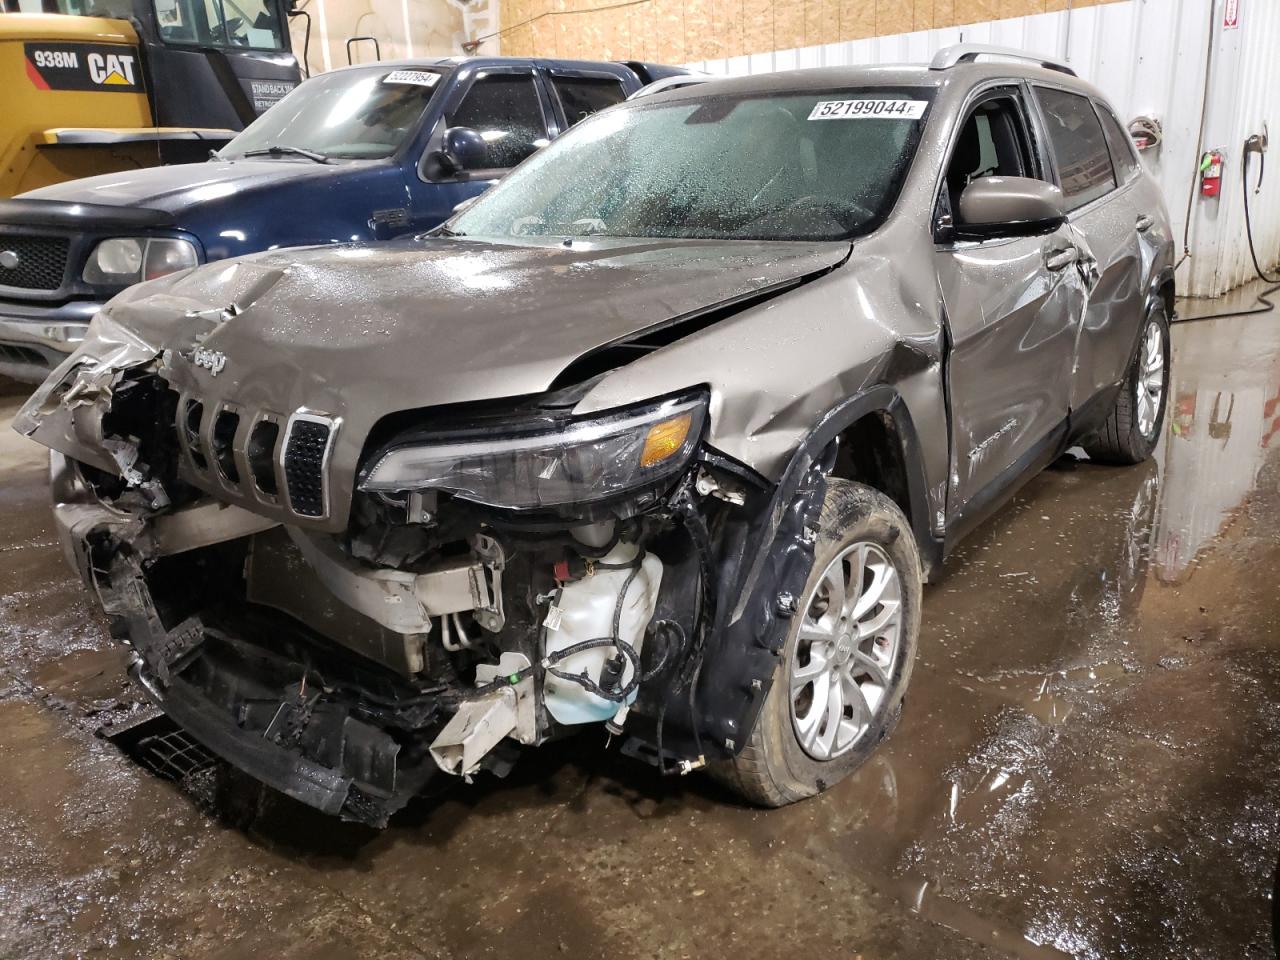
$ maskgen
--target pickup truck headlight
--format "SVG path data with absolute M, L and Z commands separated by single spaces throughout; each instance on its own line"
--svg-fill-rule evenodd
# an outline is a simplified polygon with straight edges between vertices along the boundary
M 474 503 L 513 510 L 528 510 L 610 498 L 675 476 L 685 467 L 699 442 L 706 419 L 707 397 L 701 393 L 659 400 L 640 406 L 568 420 L 554 427 L 541 426 L 524 431 L 453 434 L 392 446 L 377 456 L 359 486 L 364 491 L 440 490 Z
M 199 259 L 195 246 L 187 240 L 172 238 L 133 238 L 124 237 L 101 240 L 89 257 L 82 274 L 85 281 L 92 284 L 125 285 L 156 278 L 198 265 Z

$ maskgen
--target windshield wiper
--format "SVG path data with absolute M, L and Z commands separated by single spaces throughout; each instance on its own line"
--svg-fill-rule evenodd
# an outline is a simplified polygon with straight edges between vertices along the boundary
M 247 157 L 267 155 L 271 156 L 292 155 L 302 156 L 319 163 L 327 164 L 332 162 L 330 158 L 318 152 L 295 146 L 287 145 L 273 145 L 268 147 L 245 151 L 242 156 Z

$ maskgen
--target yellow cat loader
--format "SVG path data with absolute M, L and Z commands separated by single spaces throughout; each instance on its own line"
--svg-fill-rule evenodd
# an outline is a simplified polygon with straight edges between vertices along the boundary
M 0 199 L 50 184 L 99 173 L 202 159 L 289 92 L 300 80 L 299 66 L 289 47 L 287 0 L 0 0 Z M 33 3 L 40 12 L 27 12 Z

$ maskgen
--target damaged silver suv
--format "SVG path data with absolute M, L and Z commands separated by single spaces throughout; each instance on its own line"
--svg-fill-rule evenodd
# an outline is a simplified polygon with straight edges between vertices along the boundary
M 1170 231 L 1160 194 L 1104 98 L 1064 67 L 1006 51 L 948 48 L 927 67 L 827 69 L 709 82 L 628 102 L 581 123 L 432 235 L 388 244 L 273 252 L 202 267 L 131 288 L 106 305 L 83 343 L 21 410 L 17 429 L 51 448 L 55 511 L 68 556 L 99 599 L 144 691 L 205 746 L 264 782 L 330 813 L 379 825 L 435 777 L 506 772 L 518 751 L 596 724 L 663 773 L 707 767 L 753 801 L 778 806 L 822 791 L 858 767 L 897 722 L 916 650 L 923 583 L 961 536 L 1073 443 L 1101 462 L 1136 463 L 1151 454 L 1165 411 L 1173 286 Z

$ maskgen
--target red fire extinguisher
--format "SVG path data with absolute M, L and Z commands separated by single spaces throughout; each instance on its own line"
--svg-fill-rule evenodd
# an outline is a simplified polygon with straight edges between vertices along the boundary
M 1223 164 L 1223 154 L 1216 149 L 1205 153 L 1200 166 L 1201 180 L 1201 193 L 1203 197 L 1216 197 L 1220 195 Z

